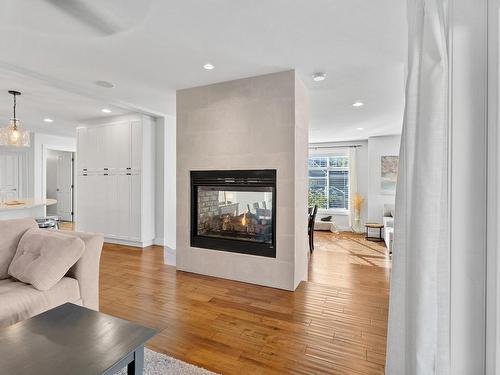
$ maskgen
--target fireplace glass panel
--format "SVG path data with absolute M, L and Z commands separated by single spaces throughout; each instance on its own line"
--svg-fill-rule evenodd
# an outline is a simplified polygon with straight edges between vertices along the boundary
M 197 236 L 230 239 L 267 244 L 273 244 L 273 205 L 273 187 L 256 187 L 239 189 L 234 187 L 212 186 L 197 186 Z

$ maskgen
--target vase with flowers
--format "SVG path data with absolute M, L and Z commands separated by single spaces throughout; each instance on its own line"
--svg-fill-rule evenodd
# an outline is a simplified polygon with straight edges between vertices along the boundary
M 351 228 L 353 232 L 358 233 L 359 233 L 363 231 L 363 227 L 362 227 L 360 215 L 361 215 L 361 209 L 364 202 L 364 198 L 357 192 L 353 194 L 352 205 L 354 212 L 354 217 L 352 221 Z

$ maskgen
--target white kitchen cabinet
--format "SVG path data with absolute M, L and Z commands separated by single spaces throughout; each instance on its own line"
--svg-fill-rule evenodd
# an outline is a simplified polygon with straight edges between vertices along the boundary
M 77 132 L 78 147 L 77 152 L 77 200 L 78 204 L 76 225 L 79 230 L 103 233 L 106 241 L 144 247 L 152 244 L 154 236 L 154 151 L 154 120 L 146 116 L 128 116 L 109 123 L 90 124 L 79 128 Z
M 103 128 L 107 130 L 105 139 L 104 137 L 105 153 L 106 157 L 104 163 L 108 167 L 114 169 L 124 170 L 130 166 L 131 150 L 131 126 L 130 122 L 124 122 L 110 125 Z M 142 125 L 139 122 L 136 127 L 140 130 Z
M 5 200 L 5 201 L 19 198 L 19 155 L 15 153 L 0 153 L 0 201 Z
M 130 220 L 130 234 L 131 238 L 137 240 L 141 235 L 141 231 L 144 232 L 151 231 L 152 228 L 147 228 L 147 222 L 141 222 L 141 215 L 142 209 L 140 201 L 132 199 L 130 203 L 130 213 L 131 211 Z M 141 175 L 133 173 L 130 177 L 130 193 L 132 197 L 139 195 L 141 191 Z M 154 231 L 149 234 L 153 237 L 154 235 Z M 154 208 L 153 206 L 151 212 L 154 212 Z M 144 225 L 146 228 L 143 228 Z
M 140 170 L 142 166 L 143 140 L 143 132 L 139 130 L 141 130 L 140 124 L 134 121 L 131 125 L 131 156 L 130 165 L 133 170 Z M 144 138 L 148 138 L 147 130 Z

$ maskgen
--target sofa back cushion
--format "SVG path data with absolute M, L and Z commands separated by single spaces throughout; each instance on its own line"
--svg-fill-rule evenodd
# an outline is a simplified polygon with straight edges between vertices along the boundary
M 16 253 L 8 271 L 11 276 L 25 283 L 32 284 L 36 289 L 44 291 L 53 287 L 79 259 L 82 255 L 85 249 L 84 243 L 80 238 L 76 237 L 56 231 L 40 229 L 29 229 L 22 237 L 19 243 Z
M 8 269 L 16 253 L 19 241 L 26 231 L 29 229 L 38 227 L 34 219 L 30 218 L 24 218 L 22 219 L 0 220 L 0 280 L 8 278 Z

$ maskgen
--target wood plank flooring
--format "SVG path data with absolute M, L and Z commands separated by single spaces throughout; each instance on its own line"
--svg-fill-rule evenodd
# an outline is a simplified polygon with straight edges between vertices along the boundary
M 316 249 L 311 257 L 308 282 L 302 282 L 295 292 L 291 292 L 183 272 L 163 264 L 163 248 L 154 246 L 142 250 L 118 245 L 106 244 L 102 255 L 100 277 L 100 307 L 103 312 L 161 329 L 161 333 L 147 344 L 150 348 L 219 373 L 228 374 L 384 374 L 390 263 L 383 245 L 365 241 L 362 236 L 344 233 L 336 235 L 326 232 L 316 232 Z
M 74 230 L 74 222 L 64 221 L 60 221 L 59 224 L 59 229 L 62 230 L 67 230 L 71 231 Z

